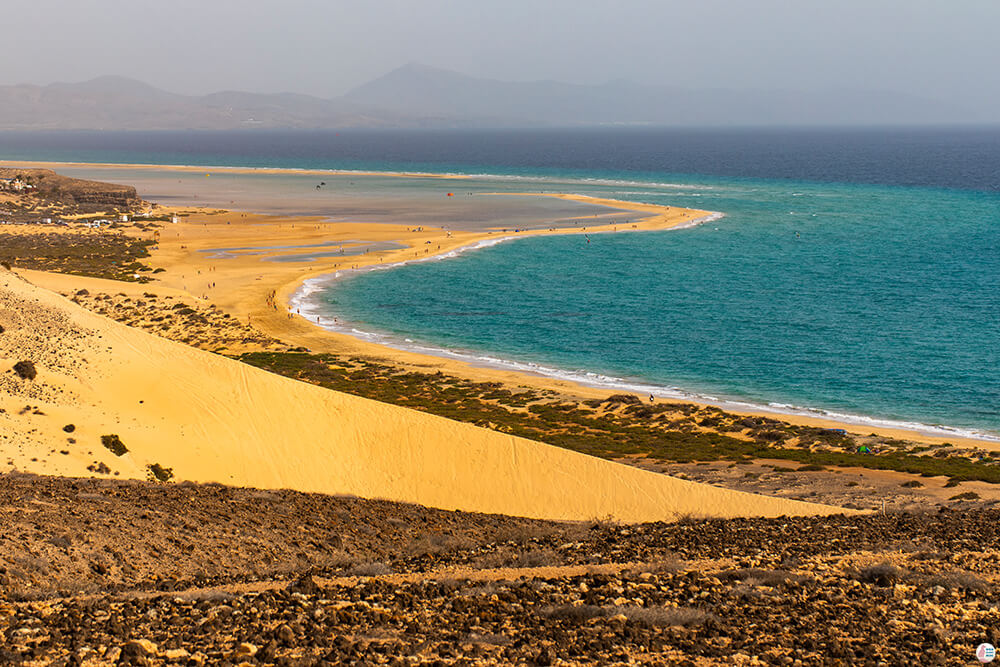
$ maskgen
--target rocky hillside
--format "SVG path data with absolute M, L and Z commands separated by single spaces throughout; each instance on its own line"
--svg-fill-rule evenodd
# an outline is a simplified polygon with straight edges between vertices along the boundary
M 437 510 L 384 501 L 204 485 L 54 478 L 9 474 L 0 477 L 0 661 L 4 664 L 242 664 L 287 665 L 372 664 L 968 664 L 981 641 L 997 642 L 1000 512 L 988 510 L 844 517 L 680 521 L 674 524 L 558 523 Z
M 91 207 L 95 210 L 121 210 L 126 211 L 142 204 L 135 187 L 73 178 L 61 175 L 47 169 L 5 168 L 0 167 L 0 179 L 10 179 L 17 178 L 32 185 L 25 193 L 47 203 L 56 203 Z

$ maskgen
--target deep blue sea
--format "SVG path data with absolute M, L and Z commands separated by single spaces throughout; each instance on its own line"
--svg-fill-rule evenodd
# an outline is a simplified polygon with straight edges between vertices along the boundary
M 345 276 L 309 297 L 358 332 L 376 333 L 391 343 L 665 395 L 691 395 L 792 411 L 816 411 L 866 422 L 918 424 L 1000 436 L 1000 129 L 735 130 L 391 131 L 220 133 L 92 133 L 0 134 L 0 159 L 330 168 L 480 174 L 473 183 L 484 190 L 559 191 L 719 211 L 725 217 L 697 227 L 674 231 L 537 238 L 519 238 L 448 258 Z

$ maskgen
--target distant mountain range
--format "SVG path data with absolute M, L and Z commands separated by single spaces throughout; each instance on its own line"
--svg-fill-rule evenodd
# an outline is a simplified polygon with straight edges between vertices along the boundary
M 996 123 L 1000 117 L 990 109 L 969 108 L 891 92 L 848 90 L 825 92 L 747 91 L 646 86 L 621 80 L 593 86 L 548 81 L 512 82 L 483 79 L 412 63 L 358 87 L 339 98 L 328 99 L 291 93 L 265 94 L 228 91 L 199 96 L 176 95 L 128 78 L 108 76 L 81 83 L 0 86 L 0 130 L 77 129 L 129 130 L 185 129 L 401 127 L 532 127 L 616 125 L 713 126 L 724 125 L 818 125 Z

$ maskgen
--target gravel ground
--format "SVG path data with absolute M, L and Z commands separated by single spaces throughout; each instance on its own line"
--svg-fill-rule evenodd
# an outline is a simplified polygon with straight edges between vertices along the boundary
M 445 511 L 383 501 L 205 485 L 0 475 L 0 664 L 626 664 L 969 664 L 980 641 L 997 641 L 1000 511 L 979 509 L 842 517 L 759 520 L 690 520 L 675 524 L 568 524 Z

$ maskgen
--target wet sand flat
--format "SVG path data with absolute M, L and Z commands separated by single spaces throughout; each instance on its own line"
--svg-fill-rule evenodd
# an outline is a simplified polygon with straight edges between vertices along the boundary
M 643 213 L 589 202 L 533 197 L 505 197 L 496 192 L 497 181 L 472 178 L 425 178 L 410 176 L 366 175 L 350 174 L 254 173 L 208 170 L 197 172 L 168 169 L 95 167 L 61 167 L 60 171 L 80 177 L 109 179 L 133 184 L 144 199 L 172 206 L 196 206 L 283 216 L 320 216 L 332 222 L 377 223 L 443 227 L 453 230 L 519 229 L 540 229 L 601 224 L 627 224 L 646 217 Z

